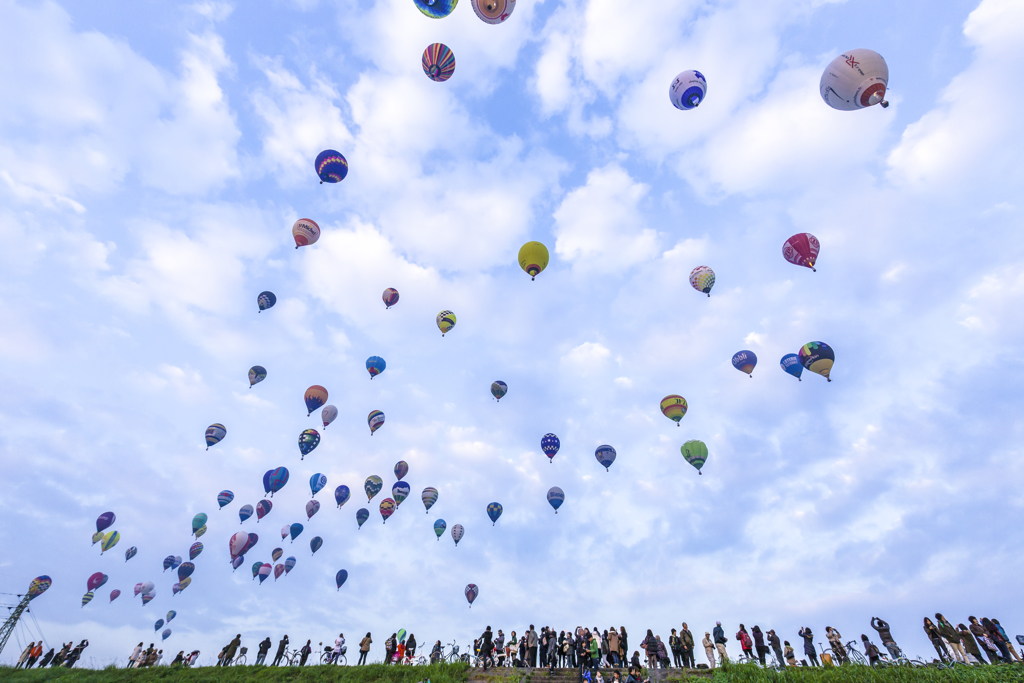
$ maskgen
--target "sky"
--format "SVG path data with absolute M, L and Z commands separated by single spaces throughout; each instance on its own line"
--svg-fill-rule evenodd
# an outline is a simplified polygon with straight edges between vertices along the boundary
M 720 620 L 729 634 L 755 623 L 795 643 L 801 626 L 857 638 L 880 615 L 908 654 L 934 657 L 920 625 L 924 615 L 998 617 L 1011 635 L 1024 632 L 1017 585 L 1022 530 L 1020 372 L 1024 363 L 1024 265 L 1019 64 L 1024 56 L 1024 4 L 1013 0 L 749 0 L 644 2 L 521 0 L 504 25 L 483 24 L 464 0 L 447 19 L 428 19 L 408 0 L 93 3 L 0 1 L 0 440 L 5 483 L 0 502 L 0 602 L 11 605 L 37 574 L 54 579 L 0 658 L 9 663 L 41 632 L 48 646 L 89 638 L 84 665 L 123 664 L 137 641 L 154 642 L 153 622 L 176 610 L 164 655 L 199 648 L 206 663 L 238 632 L 251 650 L 266 636 L 316 643 L 373 632 L 371 659 L 381 659 L 386 636 L 404 627 L 422 643 L 468 643 L 485 628 L 627 626 L 632 649 L 648 627 L 665 638 L 685 620 L 698 637 Z M 827 62 L 853 46 L 878 50 L 890 67 L 889 109 L 835 112 L 820 99 L 817 83 Z M 412 493 L 386 524 L 360 494 L 367 475 L 381 475 L 389 492 L 396 461 L 406 460 Z M 777 361 L 809 341 L 826 341 L 837 355 L 831 382 L 807 371 L 799 383 Z M 174 597 L 163 557 L 188 554 L 192 516 L 210 515 L 191 586 Z M 283 465 L 292 475 L 267 518 L 239 525 L 238 506 L 263 499 L 262 473 Z M 666 91 L 685 68 L 707 75 L 707 99 L 693 112 L 673 109 Z M 441 84 L 424 77 L 419 56 L 429 43 L 445 42 L 456 54 L 455 76 Z M 781 259 L 782 242 L 803 231 L 822 242 L 816 273 Z M 247 567 L 279 546 L 298 563 L 288 576 L 258 584 Z M 345 154 L 351 171 L 340 185 L 318 184 L 312 161 L 326 147 Z M 301 400 L 309 385 L 325 385 L 340 416 L 326 431 Z M 548 245 L 551 264 L 532 282 L 516 263 L 519 246 L 533 239 Z M 89 543 L 98 514 L 113 510 L 121 542 L 105 555 Z M 324 232 L 315 245 L 295 250 L 289 228 L 298 217 L 313 218 Z M 241 529 L 261 538 L 233 573 L 227 539 Z M 711 452 L 701 476 L 679 454 L 685 440 L 703 439 Z M 678 427 L 658 411 L 664 395 L 684 395 L 690 408 Z M 689 288 L 687 275 L 704 264 L 718 277 L 710 298 Z M 308 477 L 327 475 L 321 510 L 307 522 Z M 760 358 L 751 378 L 733 369 L 729 359 L 743 348 Z M 321 445 L 300 461 L 297 434 L 317 427 Z M 432 532 L 437 518 L 466 527 L 460 544 Z M 87 576 L 100 570 L 110 580 L 83 609 Z M 544 433 L 557 433 L 562 448 L 550 464 L 539 448 Z M 607 472 L 592 455 L 599 444 L 614 445 L 618 458 Z M 372 382 L 363 363 L 372 354 L 386 358 L 387 370 Z M 448 308 L 459 322 L 443 339 L 433 319 Z M 157 597 L 143 608 L 131 587 L 152 580 Z M 207 452 L 203 432 L 217 421 L 228 436 Z M 292 545 L 276 530 L 299 520 L 306 530 Z M 557 516 L 544 499 L 551 485 L 566 491 Z M 365 415 L 379 408 L 387 423 L 371 438 Z M 435 486 L 439 502 L 425 515 L 419 492 Z M 250 390 L 246 371 L 259 363 L 269 377 Z M 258 314 L 256 296 L 274 290 L 278 305 Z M 345 483 L 353 497 L 339 510 L 330 492 Z M 495 379 L 510 386 L 500 404 L 488 392 Z M 380 299 L 387 286 L 402 296 L 389 311 Z M 505 507 L 494 527 L 485 512 L 492 500 Z M 216 494 L 233 490 L 235 502 L 218 512 Z M 470 610 L 462 593 L 470 582 L 481 590 Z M 360 530 L 354 512 L 365 505 L 372 514 Z

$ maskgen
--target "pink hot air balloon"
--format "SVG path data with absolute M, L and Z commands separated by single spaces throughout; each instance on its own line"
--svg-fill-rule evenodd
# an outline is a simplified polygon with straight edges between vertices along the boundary
M 232 560 L 245 552 L 248 543 L 249 535 L 245 532 L 236 532 L 229 540 L 229 549 Z
M 317 513 L 320 508 L 320 503 L 315 500 L 311 500 L 306 503 L 305 510 L 309 519 Z
M 783 245 L 783 257 L 790 263 L 810 268 L 816 273 L 815 265 L 820 248 L 820 244 L 817 238 L 809 233 L 800 233 L 790 237 Z
M 121 591 L 117 589 L 113 589 L 110 594 L 110 602 L 111 602 L 119 597 L 121 593 Z
M 285 569 L 284 565 L 279 563 L 274 568 L 274 573 L 275 581 L 284 573 Z
M 108 576 L 100 572 L 96 572 L 87 579 L 87 591 L 93 592 L 107 582 Z
M 172 586 L 172 595 L 176 595 L 181 590 L 180 585 L 180 583 L 175 582 Z
M 144 583 L 137 583 L 134 587 L 134 596 L 138 596 L 142 590 L 143 584 Z

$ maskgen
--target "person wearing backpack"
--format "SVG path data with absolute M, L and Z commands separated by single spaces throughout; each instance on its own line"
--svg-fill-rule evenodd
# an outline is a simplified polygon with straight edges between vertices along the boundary
M 306 644 L 300 649 L 300 659 L 299 666 L 305 666 L 308 657 L 312 650 L 311 647 L 311 641 L 312 640 L 308 639 Z
M 678 635 L 676 629 L 672 628 L 669 640 L 669 648 L 672 653 L 674 665 L 678 668 L 682 668 L 681 657 L 680 639 Z
M 740 624 L 739 630 L 736 634 L 736 639 L 740 642 L 742 651 L 750 661 L 753 659 L 753 643 L 743 624 Z
M 867 635 L 862 634 L 861 637 L 865 650 L 865 654 L 868 658 L 870 666 L 875 666 L 880 660 L 880 653 L 877 647 L 869 639 Z
M 694 657 L 694 641 L 692 633 L 689 630 L 686 622 L 683 622 L 680 634 L 681 652 L 684 667 L 696 668 Z

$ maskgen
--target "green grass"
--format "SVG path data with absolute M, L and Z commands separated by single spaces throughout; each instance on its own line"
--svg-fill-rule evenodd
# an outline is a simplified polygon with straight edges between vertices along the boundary
M 733 665 L 715 670 L 714 683 L 914 683 L 997 683 L 1019 681 L 1024 682 L 1024 665 L 992 665 L 942 670 L 932 667 L 917 668 L 903 667 L 889 667 L 882 669 L 875 669 L 865 666 L 852 665 L 823 668 L 789 668 L 782 672 L 763 669 L 755 665 Z

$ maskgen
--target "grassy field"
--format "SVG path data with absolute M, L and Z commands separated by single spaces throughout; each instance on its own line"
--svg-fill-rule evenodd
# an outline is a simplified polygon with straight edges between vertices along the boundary
M 892 667 L 881 669 L 853 665 L 824 668 L 790 668 L 783 672 L 763 669 L 755 665 L 735 665 L 722 669 L 716 669 L 714 683 L 930 683 L 994 683 L 1008 681 L 1024 681 L 1024 666 L 1018 665 L 983 666 L 950 670 L 941 670 L 931 667 L 920 668 Z

